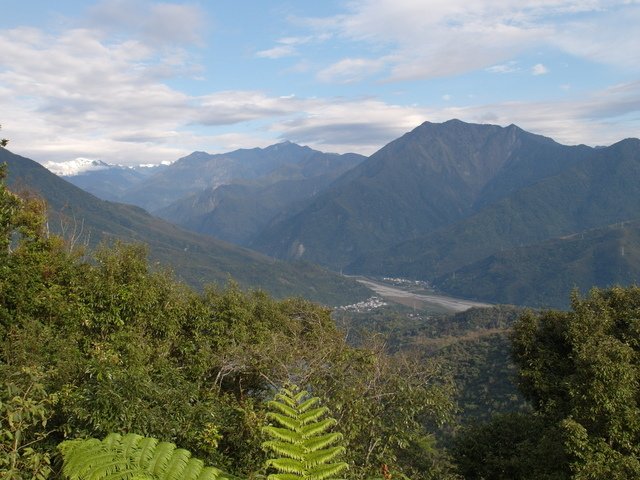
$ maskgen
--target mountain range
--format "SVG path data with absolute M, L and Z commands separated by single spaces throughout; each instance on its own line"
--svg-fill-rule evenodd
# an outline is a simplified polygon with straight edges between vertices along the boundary
M 366 158 L 352 154 L 342 155 L 326 154 L 288 142 L 261 149 L 240 150 L 216 156 L 197 151 L 137 183 L 122 194 L 121 199 L 152 209 L 159 215 L 192 230 L 222 238 L 281 259 L 302 260 L 349 273 L 427 280 L 448 293 L 486 301 L 544 306 L 566 306 L 571 288 L 634 282 L 637 277 L 636 221 L 640 219 L 640 139 L 627 139 L 607 147 L 567 146 L 512 125 L 505 127 L 452 120 L 444 123 L 426 122 Z
M 369 297 L 370 291 L 354 281 L 330 272 L 311 263 L 279 261 L 249 250 L 206 236 L 187 231 L 151 215 L 141 208 L 135 206 L 101 200 L 55 175 L 33 160 L 16 155 L 5 149 L 0 148 L 0 161 L 8 164 L 8 185 L 14 191 L 35 193 L 46 199 L 50 210 L 50 228 L 94 248 L 100 242 L 111 242 L 115 240 L 143 243 L 149 246 L 150 260 L 173 268 L 178 276 L 197 288 L 207 283 L 223 284 L 234 278 L 242 287 L 261 288 L 278 297 L 291 296 L 301 296 L 330 305 L 346 304 Z

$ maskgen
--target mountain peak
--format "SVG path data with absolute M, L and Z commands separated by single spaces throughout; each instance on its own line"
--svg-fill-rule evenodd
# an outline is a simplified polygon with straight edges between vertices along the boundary
M 102 170 L 110 168 L 114 166 L 99 160 L 79 157 L 73 160 L 58 162 L 49 161 L 43 164 L 43 166 L 53 173 L 60 176 L 75 176 L 90 171 Z

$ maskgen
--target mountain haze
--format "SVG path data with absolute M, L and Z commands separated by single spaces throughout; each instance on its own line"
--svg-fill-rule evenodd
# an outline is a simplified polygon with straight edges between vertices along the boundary
M 299 157 L 295 158 L 264 175 L 249 180 L 237 178 L 228 184 L 207 188 L 197 193 L 181 199 L 156 212 L 159 216 L 191 230 L 243 245 L 248 244 L 251 238 L 276 217 L 284 215 L 299 204 L 326 188 L 331 182 L 366 158 L 356 154 L 327 154 L 290 144 L 281 146 L 299 153 Z
M 321 152 L 289 142 L 284 142 L 264 148 L 243 149 L 221 154 L 210 154 L 203 152 L 195 152 L 174 162 L 162 171 L 154 175 L 132 188 L 123 195 L 122 201 L 140 206 L 152 212 L 158 211 L 183 198 L 198 194 L 207 189 L 214 189 L 222 185 L 232 183 L 236 180 L 247 182 L 263 177 L 271 175 L 274 179 L 292 169 L 296 169 L 298 165 L 317 156 Z

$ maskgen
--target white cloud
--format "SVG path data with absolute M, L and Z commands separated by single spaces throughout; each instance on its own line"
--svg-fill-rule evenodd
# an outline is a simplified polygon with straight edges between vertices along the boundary
M 503 73 L 511 71 L 508 61 L 523 52 L 535 47 L 550 47 L 593 60 L 616 64 L 635 69 L 639 67 L 635 56 L 640 40 L 640 7 L 638 3 L 621 0 L 473 0 L 434 0 L 427 2 L 420 0 L 354 0 L 348 4 L 347 13 L 324 19 L 310 19 L 307 23 L 318 31 L 327 31 L 355 42 L 366 42 L 385 52 L 385 63 L 392 81 L 399 81 L 455 75 L 480 69 Z M 603 28 L 603 17 L 607 25 Z
M 491 73 L 502 74 L 514 73 L 520 71 L 520 69 L 517 65 L 517 61 L 511 61 L 506 63 L 492 66 L 486 68 L 485 70 Z
M 531 68 L 531 74 L 535 76 L 544 75 L 548 73 L 550 73 L 549 72 L 548 68 L 544 65 L 540 63 L 538 63 Z
M 385 60 L 387 59 L 346 58 L 322 70 L 317 74 L 317 78 L 321 81 L 325 82 L 350 83 L 358 81 L 373 74 L 377 73 L 384 68 Z
M 308 43 L 313 40 L 313 36 L 307 36 L 305 37 L 285 37 L 278 40 L 276 46 L 269 49 L 258 51 L 256 54 L 257 57 L 264 58 L 276 59 L 293 56 L 298 54 L 296 46 L 302 45 Z
M 256 54 L 257 57 L 263 58 L 276 59 L 292 56 L 296 54 L 296 50 L 290 45 L 279 45 L 270 49 L 259 51 Z
M 193 67 L 185 53 L 148 42 L 146 32 L 142 40 L 125 37 L 107 37 L 99 30 L 76 28 L 53 36 L 32 28 L 0 31 L 0 103 L 2 110 L 3 137 L 10 138 L 12 150 L 40 161 L 61 161 L 79 157 L 98 158 L 113 164 L 157 163 L 174 160 L 194 150 L 223 151 L 241 147 L 264 146 L 285 138 L 328 151 L 370 153 L 426 120 L 443 121 L 453 118 L 476 122 L 513 123 L 568 143 L 610 143 L 626 136 L 637 136 L 640 129 L 637 113 L 640 109 L 640 82 L 624 84 L 561 102 L 518 102 L 432 108 L 388 103 L 375 98 L 317 98 L 272 95 L 260 90 L 239 90 L 217 91 L 202 95 L 190 95 L 169 86 L 164 82 L 166 78 Z M 409 19 L 407 42 L 401 42 L 401 30 L 394 17 L 389 18 L 390 36 L 385 39 L 366 38 L 365 32 L 375 32 L 361 23 L 352 35 L 370 42 L 390 42 L 396 35 L 397 55 L 384 55 L 378 58 L 346 58 L 324 69 L 318 76 L 327 81 L 347 82 L 387 72 L 421 75 L 449 71 L 467 55 L 461 45 L 453 44 L 438 53 L 439 39 L 433 47 L 408 49 L 410 38 L 428 38 L 432 33 L 422 31 L 423 19 L 415 19 L 417 9 Z M 468 32 L 486 32 L 478 40 L 488 42 L 491 30 L 471 23 L 462 13 L 455 29 Z M 434 2 L 436 32 L 445 20 L 453 22 L 450 3 Z M 506 59 L 497 60 L 498 47 L 477 61 L 491 67 L 516 65 Z M 458 55 L 454 62 L 442 67 L 418 61 L 435 60 L 446 54 Z M 504 30 L 506 36 L 534 35 L 539 27 L 527 28 L 525 19 L 519 18 L 525 34 Z M 286 37 L 279 45 L 293 47 L 302 45 L 307 37 Z M 418 7 L 425 2 L 397 0 L 402 5 Z M 466 4 L 457 0 L 452 3 L 463 11 Z M 466 41 L 471 42 L 472 35 L 464 34 Z M 496 45 L 505 38 L 490 40 Z M 190 37 L 177 32 L 186 41 Z

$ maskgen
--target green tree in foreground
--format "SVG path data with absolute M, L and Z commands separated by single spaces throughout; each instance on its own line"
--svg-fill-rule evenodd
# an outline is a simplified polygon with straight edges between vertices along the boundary
M 328 417 L 322 419 L 328 412 L 328 408 L 317 404 L 321 401 L 318 397 L 310 397 L 307 391 L 299 391 L 297 387 L 282 388 L 273 401 L 267 402 L 270 409 L 266 417 L 280 426 L 269 425 L 262 429 L 272 439 L 263 443 L 264 448 L 281 457 L 268 459 L 266 465 L 280 472 L 269 475 L 269 480 L 322 480 L 333 478 L 349 466 L 344 462 L 333 462 L 346 450 L 340 443 L 343 437 L 339 432 L 326 432 L 337 423 L 335 419 Z
M 640 287 L 623 288 L 617 287 L 606 290 L 594 289 L 583 300 L 574 295 L 571 312 L 548 312 L 538 316 L 531 314 L 522 317 L 517 324 L 513 337 L 514 358 L 519 368 L 520 388 L 539 414 L 544 416 L 554 428 L 559 428 L 564 438 L 564 448 L 574 478 L 582 480 L 607 478 L 611 480 L 619 479 L 640 478 Z
M 566 480 L 623 480 L 640 478 L 640 287 L 634 286 L 627 288 L 593 289 L 586 298 L 573 297 L 571 311 L 552 311 L 524 314 L 516 323 L 512 337 L 512 354 L 518 368 L 519 388 L 532 407 L 532 412 L 497 417 L 487 424 L 466 430 L 458 439 L 456 452 L 457 462 L 466 479 L 538 480 L 543 479 Z

